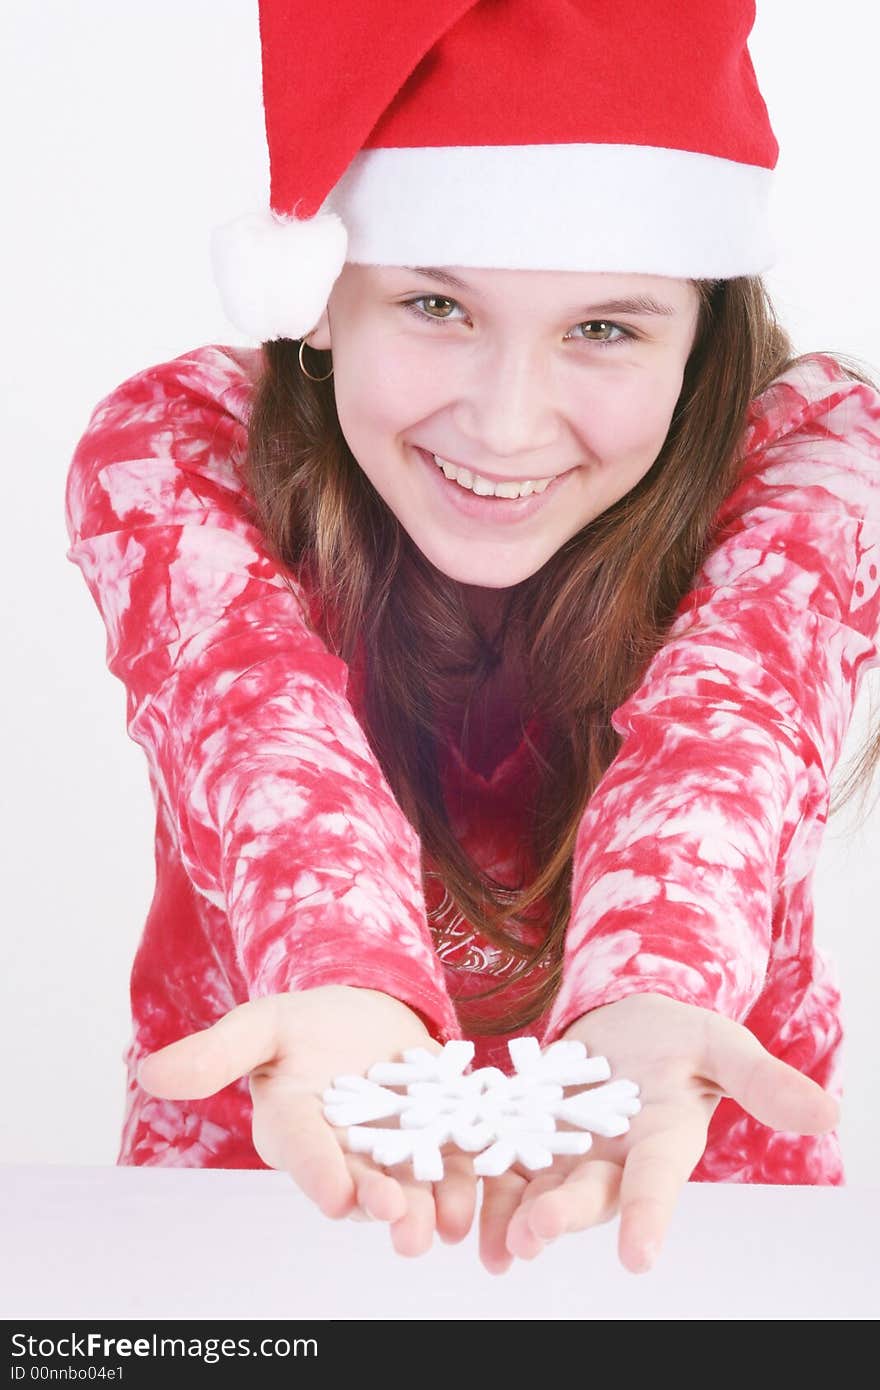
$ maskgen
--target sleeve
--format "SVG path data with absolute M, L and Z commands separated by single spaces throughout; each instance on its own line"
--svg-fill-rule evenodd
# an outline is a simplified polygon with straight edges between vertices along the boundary
M 864 674 L 880 664 L 880 393 L 853 380 L 826 354 L 814 354 L 784 374 L 752 405 L 737 485 L 717 513 L 712 548 L 639 687 L 611 716 L 623 743 L 587 804 L 574 849 L 571 910 L 560 987 L 543 1031 L 545 1045 L 586 1012 L 634 993 L 654 991 L 743 1021 L 764 988 L 774 933 L 784 928 L 775 909 L 783 888 L 809 875 L 824 831 L 832 770 L 839 756 Z
M 127 689 L 127 732 L 146 752 L 156 794 L 172 826 L 185 870 L 198 893 L 225 913 L 250 998 L 331 983 L 387 991 L 414 1009 L 440 1041 L 462 1036 L 430 935 L 422 890 L 419 839 L 395 799 L 346 695 L 348 666 L 326 648 L 307 623 L 308 599 L 294 575 L 268 558 L 235 460 L 245 454 L 248 383 L 229 352 L 207 347 L 128 379 L 97 406 L 71 460 L 65 498 L 70 560 L 80 568 L 107 630 L 107 666 Z

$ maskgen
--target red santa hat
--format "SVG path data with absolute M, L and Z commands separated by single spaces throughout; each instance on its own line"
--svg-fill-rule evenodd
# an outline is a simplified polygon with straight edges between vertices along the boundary
M 779 151 L 746 45 L 756 14 L 751 0 L 428 0 L 259 0 L 263 93 L 271 178 L 271 205 L 214 230 L 211 245 L 214 273 L 226 314 L 240 330 L 262 341 L 304 337 L 317 323 L 345 261 L 389 265 L 428 265 L 604 271 L 721 279 L 759 273 L 774 262 L 768 195 Z

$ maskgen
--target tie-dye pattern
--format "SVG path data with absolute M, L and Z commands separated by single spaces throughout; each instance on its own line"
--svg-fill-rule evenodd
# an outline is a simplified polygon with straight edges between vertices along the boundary
M 146 753 L 156 812 L 156 888 L 132 971 L 127 1107 L 118 1163 L 262 1168 L 250 1136 L 250 1099 L 246 1078 L 202 1101 L 174 1102 L 148 1097 L 135 1083 L 141 1056 L 211 1023 L 246 999 L 333 982 L 384 990 L 417 1009 L 439 1041 L 461 1036 L 454 1000 L 510 972 L 511 962 L 455 917 L 365 738 L 356 674 L 329 651 L 305 622 L 318 598 L 267 553 L 241 472 L 259 351 L 208 346 L 137 374 L 99 402 L 72 459 L 65 495 L 70 558 L 81 570 L 107 629 L 107 666 L 127 688 L 127 731 Z M 880 663 L 880 397 L 844 375 L 832 358 L 817 354 L 780 379 L 751 406 L 741 478 L 719 513 L 713 547 L 640 687 L 613 715 L 623 745 L 586 808 L 576 848 L 564 979 L 554 1002 L 532 1029 L 548 1042 L 584 1012 L 632 993 L 650 989 L 746 1023 L 769 1050 L 840 1095 L 839 993 L 832 965 L 814 945 L 810 885 L 828 808 L 828 785 L 865 671 Z M 773 1133 L 725 1097 L 716 1110 L 694 1181 L 842 1183 L 839 1140 Z M 453 748 L 443 761 L 455 832 L 475 859 L 512 886 L 521 878 L 523 783 L 533 767 L 520 746 L 486 778 L 469 770 Z M 479 1061 L 504 1057 L 504 1036 L 477 1038 Z

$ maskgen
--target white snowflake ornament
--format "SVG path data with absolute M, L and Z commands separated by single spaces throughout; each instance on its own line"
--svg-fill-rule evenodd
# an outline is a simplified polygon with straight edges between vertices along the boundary
M 542 1051 L 536 1037 L 520 1037 L 507 1043 L 515 1073 L 508 1075 L 493 1066 L 466 1072 L 475 1051 L 472 1041 L 449 1041 L 438 1054 L 419 1047 L 403 1051 L 403 1062 L 376 1062 L 364 1076 L 339 1075 L 323 1095 L 325 1117 L 333 1126 L 346 1126 L 349 1150 L 368 1153 L 383 1167 L 411 1160 L 417 1180 L 440 1181 L 444 1173 L 441 1145 L 451 1141 L 463 1152 L 475 1153 L 474 1170 L 479 1176 L 498 1176 L 517 1161 L 531 1170 L 551 1166 L 555 1154 L 584 1154 L 593 1145 L 590 1131 L 610 1138 L 629 1131 L 629 1117 L 641 1110 L 637 1084 L 623 1078 L 565 1097 L 564 1088 L 608 1081 L 611 1067 L 603 1056 L 589 1058 L 583 1043 L 562 1039 Z M 396 1116 L 400 1127 L 370 1125 L 370 1121 L 389 1120 Z M 577 1127 L 573 1130 L 557 1130 L 556 1119 Z

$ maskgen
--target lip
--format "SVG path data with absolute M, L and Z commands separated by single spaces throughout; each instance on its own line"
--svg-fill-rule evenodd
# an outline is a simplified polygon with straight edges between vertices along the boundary
M 438 497 L 462 515 L 484 523 L 506 524 L 530 518 L 542 509 L 557 492 L 565 479 L 575 472 L 574 468 L 556 476 L 542 493 L 515 499 L 481 497 L 446 477 L 432 454 L 419 446 L 412 445 L 414 451 L 420 459 L 425 470 L 430 473 Z M 492 475 L 483 474 L 488 478 Z

